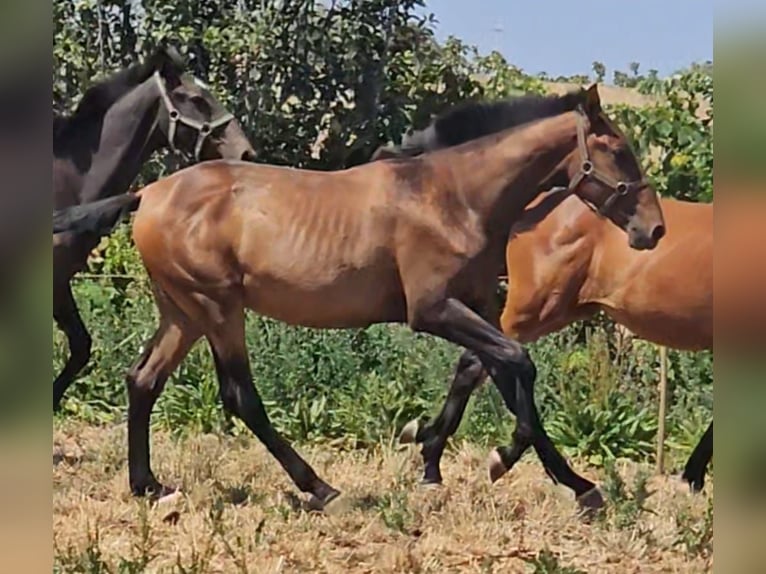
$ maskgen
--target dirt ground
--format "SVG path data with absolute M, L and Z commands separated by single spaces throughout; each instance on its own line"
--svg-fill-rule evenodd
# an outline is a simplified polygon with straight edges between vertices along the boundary
M 612 503 L 604 514 L 589 521 L 578 515 L 571 492 L 552 484 L 532 454 L 494 485 L 490 485 L 485 469 L 486 450 L 472 445 L 457 445 L 443 456 L 444 487 L 429 490 L 418 485 L 421 467 L 419 452 L 414 447 L 382 448 L 375 452 L 340 452 L 327 448 L 300 448 L 319 474 L 344 493 L 323 513 L 309 511 L 281 468 L 255 438 L 205 435 L 176 440 L 164 433 L 153 434 L 153 462 L 158 478 L 183 489 L 183 495 L 154 506 L 130 497 L 127 486 L 125 424 L 104 429 L 58 421 L 54 427 L 53 486 L 55 572 L 281 573 L 480 572 L 571 574 L 579 573 L 712 572 L 703 525 L 713 487 L 710 479 L 704 495 L 692 496 L 677 477 L 651 477 L 647 485 L 652 493 L 638 519 L 632 518 L 630 498 Z M 629 488 L 633 484 L 639 466 L 629 463 L 616 467 Z M 602 481 L 602 472 L 589 469 L 585 474 Z

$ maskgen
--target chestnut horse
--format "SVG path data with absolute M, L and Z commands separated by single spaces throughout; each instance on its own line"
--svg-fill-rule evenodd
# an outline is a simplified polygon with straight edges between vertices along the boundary
M 559 190 L 533 200 L 522 219 L 514 225 L 506 251 L 506 266 L 509 276 L 506 302 L 499 322 L 505 335 L 526 344 L 581 319 L 589 318 L 601 310 L 638 336 L 655 343 L 682 350 L 713 350 L 713 205 L 661 198 L 661 206 L 670 231 L 657 248 L 650 253 L 627 248 L 618 228 L 570 195 Z M 399 148 L 380 147 L 373 156 L 373 160 L 395 157 L 414 157 L 501 130 L 514 122 L 513 100 L 458 105 L 434 120 L 427 128 L 406 134 Z M 421 442 L 425 465 L 424 482 L 440 483 L 439 461 L 448 437 L 456 431 L 471 393 L 487 376 L 480 372 L 475 378 L 455 377 L 440 414 L 428 425 L 416 419 L 405 425 L 400 437 L 401 443 Z M 705 472 L 712 455 L 712 421 L 686 464 L 683 476 L 695 491 L 703 489 Z M 491 480 L 496 480 L 512 467 L 519 454 L 506 447 L 494 451 L 489 459 Z
M 218 158 L 252 159 L 255 153 L 237 121 L 201 83 L 184 72 L 185 65 L 175 48 L 162 46 L 146 59 L 97 82 L 86 91 L 73 114 L 55 119 L 53 137 L 53 196 L 55 209 L 81 205 L 125 193 L 153 152 L 165 148 L 189 152 L 195 160 Z M 88 255 L 99 241 L 99 232 L 88 233 L 84 230 L 76 235 L 62 234 L 53 237 L 54 276 L 53 281 L 53 308 L 55 321 L 67 336 L 70 356 L 54 382 L 53 399 L 54 410 L 58 410 L 62 396 L 91 357 L 91 338 L 81 318 L 71 290 L 71 278 L 85 266 Z
M 537 370 L 523 346 L 505 337 L 496 326 L 495 295 L 509 230 L 545 180 L 567 180 L 574 194 L 621 225 L 634 248 L 653 249 L 664 233 L 664 221 L 655 191 L 648 185 L 624 137 L 602 112 L 596 86 L 580 91 L 577 110 L 560 113 L 556 97 L 520 99 L 530 123 L 422 157 L 375 162 L 340 171 L 322 172 L 220 160 L 190 167 L 141 189 L 132 234 L 152 283 L 160 317 L 159 328 L 128 376 L 128 454 L 130 487 L 135 495 L 167 493 L 150 469 L 149 424 L 151 410 L 166 381 L 198 338 L 206 337 L 213 354 L 224 408 L 242 419 L 271 452 L 300 490 L 310 494 L 314 505 L 322 507 L 338 495 L 271 425 L 251 376 L 245 341 L 245 309 L 292 324 L 321 328 L 362 328 L 375 323 L 407 323 L 413 331 L 429 333 L 471 350 L 479 368 L 485 367 L 518 420 L 522 440 L 533 443 L 549 472 L 581 497 L 597 488 L 570 469 L 543 429 L 532 393 Z
M 588 318 L 601 311 L 638 336 L 652 342 L 681 350 L 713 350 L 713 205 L 664 198 L 660 201 L 668 229 L 667 235 L 651 253 L 629 249 L 624 244 L 620 230 L 595 214 L 575 198 L 560 193 L 545 197 L 529 209 L 526 217 L 513 228 L 506 252 L 508 290 L 500 321 L 503 332 L 510 338 L 527 343 L 561 329 L 575 321 Z M 457 428 L 472 390 L 482 382 L 483 376 L 470 385 L 459 389 L 460 382 L 453 383 L 441 412 L 431 424 L 421 425 L 419 421 L 410 422 L 401 438 L 405 442 L 425 442 L 439 435 L 443 441 Z M 686 464 L 683 477 L 695 492 L 703 489 L 705 472 L 712 456 L 713 427 L 711 422 Z M 501 447 L 490 459 L 490 476 L 495 481 L 514 465 L 509 447 Z
M 506 267 L 513 270 L 501 320 L 503 331 L 511 337 L 527 343 L 559 329 L 578 319 L 590 317 L 600 310 L 636 335 L 654 343 L 681 350 L 693 351 L 713 349 L 713 204 L 682 201 L 662 197 L 661 204 L 669 232 L 652 254 L 623 248 L 615 228 L 568 197 L 534 228 L 514 234 L 506 249 Z M 683 476 L 695 492 L 704 487 L 704 475 L 712 455 L 713 426 L 711 422 L 686 464 Z

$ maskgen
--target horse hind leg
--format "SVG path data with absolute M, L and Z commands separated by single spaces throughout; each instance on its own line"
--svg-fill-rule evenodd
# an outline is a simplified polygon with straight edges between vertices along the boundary
M 69 349 L 69 356 L 63 368 L 53 383 L 53 407 L 55 412 L 59 410 L 63 396 L 78 374 L 87 364 L 91 356 L 92 339 L 80 315 L 72 293 L 69 280 L 63 282 L 59 282 L 54 286 L 53 301 L 54 319 L 58 325 L 67 337 Z
M 225 409 L 242 420 L 277 460 L 300 490 L 311 495 L 310 506 L 321 510 L 341 493 L 319 478 L 313 469 L 274 428 L 270 421 L 258 392 L 253 382 L 246 350 L 244 332 L 244 309 L 240 306 L 228 314 L 225 318 L 207 337 L 213 355 L 220 388 L 221 399 Z
M 712 457 L 713 449 L 713 421 L 708 427 L 686 463 L 682 477 L 689 483 L 692 492 L 700 492 L 704 487 L 704 479 L 707 468 Z
M 172 491 L 157 481 L 151 469 L 150 461 L 149 424 L 152 409 L 168 378 L 181 362 L 199 336 L 192 328 L 182 322 L 163 315 L 161 307 L 160 326 L 150 341 L 139 359 L 130 370 L 127 377 L 127 385 L 129 402 L 128 413 L 128 446 L 129 480 L 132 493 L 137 496 L 149 495 L 153 497 L 160 497 Z

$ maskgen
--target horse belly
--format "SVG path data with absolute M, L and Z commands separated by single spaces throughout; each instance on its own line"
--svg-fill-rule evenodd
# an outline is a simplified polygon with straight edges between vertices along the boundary
M 393 273 L 372 273 L 366 270 L 348 270 L 323 280 L 313 277 L 287 278 L 271 274 L 252 275 L 245 278 L 246 305 L 257 313 L 294 325 L 319 328 L 363 328 L 375 323 L 406 321 L 406 310 L 402 288 Z
M 625 310 L 607 309 L 607 314 L 637 336 L 648 341 L 675 349 L 693 351 L 711 349 L 713 342 L 713 310 L 711 301 L 709 305 L 682 308 L 665 308 L 659 307 L 653 310 L 647 309 L 640 313 L 631 313 Z

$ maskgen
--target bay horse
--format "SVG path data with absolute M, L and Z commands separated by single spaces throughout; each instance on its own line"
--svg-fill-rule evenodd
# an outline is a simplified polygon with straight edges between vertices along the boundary
M 151 410 L 166 381 L 199 338 L 206 337 L 212 351 L 224 408 L 244 421 L 318 509 L 339 496 L 273 427 L 252 380 L 245 340 L 245 309 L 291 324 L 319 328 L 363 328 L 376 323 L 406 323 L 413 331 L 428 333 L 469 349 L 479 368 L 486 368 L 519 423 L 519 432 L 534 445 L 550 473 L 583 497 L 596 486 L 570 469 L 545 432 L 534 402 L 535 365 L 522 345 L 501 335 L 493 308 L 508 233 L 544 180 L 565 180 L 581 200 L 602 211 L 626 231 L 627 242 L 637 249 L 653 249 L 664 233 L 664 221 L 658 200 L 624 138 L 602 111 L 596 85 L 579 92 L 576 110 L 561 113 L 557 96 L 520 99 L 528 123 L 451 148 L 418 157 L 368 163 L 345 170 L 325 172 L 221 160 L 191 166 L 139 190 L 132 236 L 149 275 L 160 317 L 157 331 L 127 376 L 129 485 L 134 495 L 160 496 L 170 491 L 155 478 L 150 466 L 149 423 Z M 86 217 L 73 224 L 73 231 L 88 224 Z M 101 217 L 103 210 L 92 204 L 92 217 Z
M 713 350 L 713 203 L 697 203 L 665 198 L 659 199 L 669 232 L 657 248 L 649 252 L 631 249 L 624 243 L 621 230 L 564 190 L 537 197 L 512 229 L 506 249 L 507 293 L 500 321 L 503 333 L 521 343 L 529 343 L 601 311 L 637 336 L 660 345 L 687 351 Z M 457 106 L 435 119 L 427 128 L 406 134 L 400 147 L 381 147 L 374 153 L 372 161 L 389 157 L 415 156 L 459 144 L 485 134 L 496 132 L 514 122 L 512 101 L 501 100 L 487 104 L 468 103 Z M 439 461 L 447 440 L 458 428 L 472 391 L 486 379 L 486 372 L 477 371 L 475 378 L 455 376 L 440 414 L 429 424 L 416 419 L 404 426 L 399 441 L 421 443 L 425 466 L 424 482 L 441 483 Z M 686 464 L 682 475 L 694 492 L 703 489 L 705 472 L 712 456 L 713 427 L 711 422 Z M 492 452 L 488 461 L 491 480 L 495 481 L 512 468 L 521 453 L 505 446 Z
M 173 47 L 163 45 L 147 58 L 96 83 L 86 90 L 72 116 L 55 118 L 53 136 L 53 188 L 54 210 L 84 204 L 126 192 L 136 178 L 142 166 L 154 152 L 164 148 L 189 152 L 197 160 L 216 158 L 253 159 L 255 152 L 236 119 L 213 96 L 203 84 L 185 73 L 183 59 Z M 81 318 L 71 291 L 71 278 L 85 266 L 88 255 L 98 243 L 100 234 L 83 232 L 76 234 L 63 233 L 53 236 L 54 275 L 53 280 L 53 307 L 55 321 L 67 336 L 70 356 L 54 382 L 53 398 L 54 410 L 58 409 L 64 393 L 91 357 L 91 338 Z

